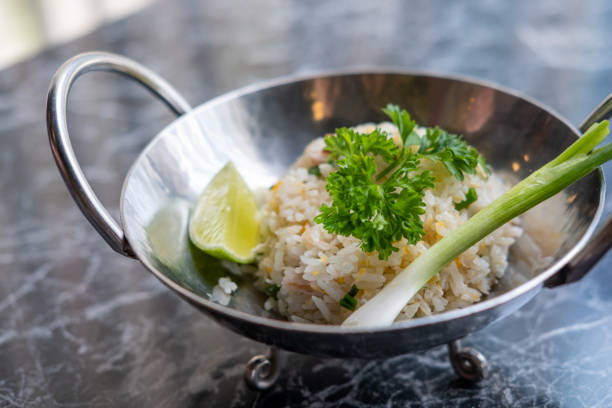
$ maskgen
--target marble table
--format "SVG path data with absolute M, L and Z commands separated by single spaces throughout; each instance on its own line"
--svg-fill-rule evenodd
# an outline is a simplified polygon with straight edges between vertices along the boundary
M 389 66 L 474 76 L 500 83 L 544 102 L 577 125 L 612 89 L 612 3 L 603 1 L 433 2 L 429 1 L 241 2 L 236 0 L 159 2 L 137 14 L 0 72 L 0 388 L 0 407 L 194 406 L 391 407 L 497 406 L 584 407 L 612 407 L 612 300 L 611 257 L 607 257 L 579 283 L 543 292 L 514 315 L 466 338 L 464 343 L 476 347 L 488 357 L 491 372 L 483 382 L 474 385 L 458 380 L 450 368 L 446 346 L 381 361 L 329 360 L 290 353 L 277 386 L 268 392 L 252 392 L 242 381 L 244 365 L 253 354 L 265 351 L 265 347 L 221 328 L 169 291 L 138 263 L 114 253 L 93 230 L 72 202 L 51 159 L 44 122 L 44 102 L 51 75 L 66 58 L 83 51 L 99 49 L 123 54 L 142 62 L 169 80 L 193 105 L 234 88 L 276 76 L 358 66 Z M 172 120 L 172 115 L 138 86 L 110 74 L 95 73 L 79 80 L 72 92 L 69 119 L 76 152 L 96 192 L 117 217 L 121 181 L 133 160 L 155 133 Z

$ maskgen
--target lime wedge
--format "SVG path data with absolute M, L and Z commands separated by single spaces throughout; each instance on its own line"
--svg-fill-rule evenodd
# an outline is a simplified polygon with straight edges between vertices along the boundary
M 228 162 L 214 177 L 198 199 L 192 213 L 189 228 L 189 236 L 194 245 L 203 251 L 218 258 L 226 259 L 240 263 L 251 263 L 254 259 L 253 249 L 258 244 L 259 236 L 256 215 L 257 210 L 255 197 L 232 163 Z

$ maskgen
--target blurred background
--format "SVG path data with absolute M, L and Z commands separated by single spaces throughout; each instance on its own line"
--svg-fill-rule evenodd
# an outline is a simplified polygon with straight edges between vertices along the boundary
M 217 56 L 237 70 L 249 69 L 253 81 L 270 72 L 280 75 L 290 72 L 316 70 L 352 65 L 388 65 L 480 76 L 520 90 L 540 93 L 533 96 L 546 102 L 544 93 L 533 82 L 550 82 L 551 78 L 540 78 L 540 71 L 532 73 L 532 68 L 543 67 L 554 71 L 555 78 L 563 76 L 570 82 L 561 81 L 571 95 L 572 106 L 552 106 L 565 114 L 577 112 L 570 120 L 587 114 L 584 110 L 576 111 L 576 105 L 586 106 L 585 92 L 591 92 L 594 84 L 601 84 L 599 75 L 612 69 L 612 54 L 606 28 L 610 23 L 609 9 L 605 0 L 517 2 L 506 4 L 488 0 L 478 4 L 416 1 L 386 0 L 379 4 L 356 3 L 352 8 L 345 1 L 315 2 L 316 6 L 276 0 L 260 1 L 247 6 L 234 1 L 181 1 L 174 5 L 148 0 L 0 0 L 0 69 L 10 66 L 50 47 L 55 47 L 84 36 L 96 40 L 113 34 L 108 30 L 99 30 L 104 25 L 128 17 L 155 3 L 160 13 L 152 12 L 142 41 L 150 43 L 158 38 L 160 52 L 167 47 L 179 47 L 173 53 L 180 57 L 202 52 L 202 47 L 215 46 Z M 226 41 L 222 50 L 220 38 L 200 37 L 200 49 L 184 48 L 194 41 L 193 35 L 205 35 L 209 33 L 216 35 L 236 36 L 236 41 Z M 232 24 L 249 25 L 240 32 L 231 32 Z M 259 52 L 245 52 L 244 47 L 261 46 Z M 104 41 L 95 41 L 94 45 L 105 46 Z M 612 85 L 612 78 L 607 75 L 606 83 Z M 142 19 L 135 19 L 134 24 L 142 24 Z M 175 24 L 179 19 L 188 25 Z
M 0 60 L 0 69 L 34 54 L 47 46 L 60 44 L 88 33 L 103 24 L 120 18 L 135 12 L 150 4 L 153 0 L 4 0 L 0 0 L 0 41 L 1 45 Z

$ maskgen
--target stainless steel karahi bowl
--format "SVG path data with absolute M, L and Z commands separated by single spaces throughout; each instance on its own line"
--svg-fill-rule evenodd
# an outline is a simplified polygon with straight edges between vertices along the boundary
M 398 323 L 382 328 L 351 328 L 288 322 L 263 310 L 264 296 L 249 285 L 248 276 L 240 280 L 239 290 L 228 307 L 209 300 L 217 279 L 227 273 L 222 263 L 192 249 L 185 233 L 190 207 L 214 174 L 231 159 L 252 188 L 271 186 L 281 176 L 311 140 L 339 127 L 384 120 L 380 108 L 391 102 L 404 107 L 423 125 L 437 125 L 463 136 L 478 148 L 497 171 L 513 173 L 522 178 L 554 157 L 579 136 L 579 130 L 543 105 L 498 86 L 470 79 L 395 70 L 371 70 L 279 79 L 251 86 L 220 96 L 193 109 L 168 83 L 144 67 L 124 57 L 101 52 L 81 54 L 67 61 L 52 79 L 47 102 L 47 123 L 52 152 L 70 193 L 89 221 L 116 252 L 136 259 L 175 293 L 229 329 L 272 347 L 270 356 L 257 356 L 248 363 L 245 377 L 250 385 L 261 390 L 273 385 L 280 368 L 280 349 L 321 356 L 338 357 L 384 358 L 448 343 L 453 367 L 461 377 L 474 380 L 484 377 L 487 361 L 476 350 L 459 347 L 457 340 L 514 312 L 542 289 L 568 283 L 582 277 L 608 249 L 612 241 L 608 224 L 591 239 L 603 210 L 605 183 L 601 170 L 592 173 L 565 191 L 572 200 L 556 200 L 562 207 L 557 227 L 564 237 L 549 266 L 531 271 L 516 263 L 514 270 L 528 277 L 523 283 L 503 282 L 484 300 L 466 308 Z M 70 143 L 66 121 L 66 106 L 71 85 L 79 75 L 94 70 L 115 71 L 142 83 L 180 116 L 153 138 L 134 163 L 124 181 L 121 197 L 121 224 L 115 222 L 96 197 L 81 170 Z M 583 130 L 612 113 L 612 94 L 579 127 Z M 151 235 L 151 225 L 164 216 L 169 226 L 161 238 Z

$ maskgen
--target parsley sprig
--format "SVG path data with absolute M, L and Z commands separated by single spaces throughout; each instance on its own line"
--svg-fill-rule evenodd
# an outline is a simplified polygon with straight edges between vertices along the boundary
M 366 252 L 378 251 L 379 259 L 387 259 L 392 252 L 398 250 L 392 243 L 404 237 L 410 242 L 415 243 L 423 236 L 422 222 L 419 216 L 424 213 L 422 197 L 424 188 L 433 187 L 434 178 L 428 171 L 416 172 L 418 168 L 418 157 L 412 152 L 404 153 L 402 161 L 384 181 L 377 183 L 376 176 L 379 171 L 375 159 L 378 155 L 386 163 L 390 163 L 398 159 L 400 150 L 385 133 L 377 129 L 365 135 L 345 127 L 337 130 L 335 135 L 326 137 L 326 148 L 336 160 L 337 169 L 329 174 L 326 179 L 326 188 L 332 198 L 332 205 L 323 204 L 320 208 L 321 214 L 315 217 L 315 222 L 322 223 L 327 231 L 346 236 L 352 235 L 361 240 L 361 248 Z
M 427 128 L 425 136 L 421 138 L 415 131 L 417 125 L 408 112 L 390 104 L 383 110 L 398 128 L 401 139 L 400 147 L 383 131 L 378 128 L 369 133 L 360 133 L 348 128 L 341 128 L 325 138 L 325 148 L 336 163 L 336 169 L 326 177 L 326 188 L 332 199 L 332 205 L 323 204 L 320 208 L 321 213 L 314 219 L 316 223 L 321 223 L 328 232 L 347 236 L 351 235 L 361 240 L 361 249 L 366 252 L 378 251 L 379 259 L 386 259 L 398 249 L 393 243 L 405 238 L 409 244 L 416 244 L 424 234 L 421 216 L 424 212 L 423 194 L 425 189 L 434 187 L 434 178 L 431 173 L 419 167 L 421 159 L 425 158 L 443 163 L 451 175 L 462 181 L 465 173 L 474 174 L 479 163 L 486 169 L 484 160 L 473 147 L 469 146 L 460 137 L 437 128 Z

